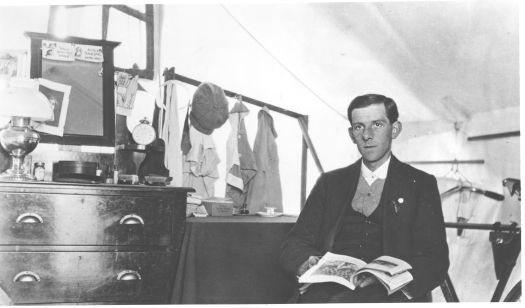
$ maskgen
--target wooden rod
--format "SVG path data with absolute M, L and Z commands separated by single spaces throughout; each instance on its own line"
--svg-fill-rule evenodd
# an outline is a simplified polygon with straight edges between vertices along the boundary
M 311 153 L 315 163 L 320 173 L 324 172 L 324 171 L 321 164 L 315 149 L 311 140 L 308 133 L 308 129 L 306 124 L 304 118 L 300 117 L 302 118 L 298 118 L 298 120 L 303 136 L 303 138 L 306 142 Z
M 469 229 L 482 230 L 505 231 L 521 231 L 521 228 L 516 225 L 510 224 L 502 224 L 498 225 L 494 224 L 489 224 L 467 223 L 463 223 L 445 222 L 445 226 L 446 228 Z
M 307 154 L 308 146 L 304 138 L 302 138 L 302 143 L 301 164 L 301 180 L 300 201 L 300 209 L 302 210 L 304 206 L 306 200 L 306 196 L 307 174 Z M 308 116 L 303 117 L 306 128 L 308 131 Z
M 456 292 L 449 275 L 447 272 L 444 282 L 441 284 L 441 288 L 446 301 L 447 302 L 459 302 L 459 299 Z
M 130 7 L 126 5 L 106 5 L 112 7 L 124 13 L 134 17 L 142 21 L 148 21 L 148 15 Z
M 477 136 L 467 137 L 467 141 L 472 141 L 483 140 L 501 138 L 512 137 L 516 136 L 520 136 L 520 131 L 514 131 L 510 132 L 500 133 L 493 134 L 481 135 Z
M 269 109 L 276 112 L 287 115 L 291 117 L 299 119 L 304 117 L 305 115 L 301 114 L 288 110 L 266 103 L 249 97 L 245 96 L 239 93 L 227 90 L 224 90 L 226 96 L 230 97 L 234 97 L 238 95 L 241 95 L 243 101 L 257 106 L 262 107 L 266 106 Z M 189 84 L 198 87 L 202 82 L 192 79 L 188 77 L 177 74 L 175 74 L 175 79 Z

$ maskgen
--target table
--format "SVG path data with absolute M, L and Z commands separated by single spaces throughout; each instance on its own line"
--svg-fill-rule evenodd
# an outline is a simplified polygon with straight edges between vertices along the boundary
M 178 265 L 171 303 L 180 304 L 261 304 L 284 303 L 291 297 L 295 284 L 294 279 L 285 275 L 279 266 L 277 260 L 280 253 L 280 246 L 284 237 L 296 221 L 296 217 L 283 216 L 275 218 L 267 218 L 255 216 L 234 216 L 226 217 L 187 218 L 185 235 Z

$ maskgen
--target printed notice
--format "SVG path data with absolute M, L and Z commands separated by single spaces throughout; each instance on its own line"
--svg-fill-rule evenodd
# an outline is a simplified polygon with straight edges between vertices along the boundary
M 43 40 L 42 43 L 42 58 L 47 59 L 61 61 L 75 61 L 75 60 L 91 62 L 97 62 L 99 63 L 104 61 L 102 46 L 86 45 L 69 43 L 53 41 Z
M 71 43 L 53 41 L 43 40 L 42 43 L 42 58 L 47 59 L 61 61 L 75 61 L 74 55 L 74 51 L 75 45 Z
M 102 48 L 101 46 L 83 45 L 75 45 L 75 51 L 74 56 L 76 60 L 86 61 L 91 62 L 102 62 L 104 61 Z

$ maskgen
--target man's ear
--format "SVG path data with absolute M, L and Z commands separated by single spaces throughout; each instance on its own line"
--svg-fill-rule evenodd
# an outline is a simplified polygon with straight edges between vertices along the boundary
M 352 133 L 352 127 L 349 127 L 348 130 L 349 135 L 353 143 L 356 144 L 356 141 Z
M 402 130 L 402 123 L 398 121 L 397 121 L 392 124 L 393 128 L 392 129 L 392 139 L 394 139 L 398 137 Z

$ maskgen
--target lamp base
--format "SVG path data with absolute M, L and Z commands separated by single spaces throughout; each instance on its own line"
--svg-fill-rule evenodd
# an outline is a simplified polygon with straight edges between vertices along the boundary
M 23 171 L 21 172 L 17 172 L 17 170 L 9 169 L 4 172 L 0 174 L 0 181 L 33 181 L 37 179 L 34 176 L 29 173 Z
M 0 175 L 0 180 L 5 181 L 30 181 L 35 180 L 35 177 L 28 172 L 24 167 L 24 160 L 25 156 L 33 151 L 39 142 L 40 137 L 38 133 L 32 130 L 33 129 L 29 126 L 30 118 L 16 117 L 13 116 L 8 127 L 0 131 L 0 145 L 10 154 L 11 158 L 10 168 L 1 174 Z

